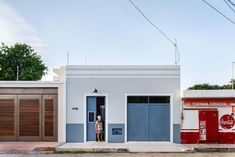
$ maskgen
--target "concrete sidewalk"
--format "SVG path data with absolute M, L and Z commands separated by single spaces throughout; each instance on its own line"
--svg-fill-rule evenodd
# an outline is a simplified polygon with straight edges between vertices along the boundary
M 131 152 L 135 153 L 140 152 L 142 153 L 147 152 L 192 152 L 193 150 L 189 147 L 184 146 L 179 144 L 176 144 L 168 142 L 138 142 L 118 143 L 92 142 L 88 142 L 84 143 L 66 143 L 56 147 L 56 151 L 60 152 L 67 151 L 86 152 Z
M 55 142 L 0 142 L 0 154 L 7 153 L 13 154 L 14 153 L 42 153 L 54 151 L 56 146 L 57 146 L 63 143 Z

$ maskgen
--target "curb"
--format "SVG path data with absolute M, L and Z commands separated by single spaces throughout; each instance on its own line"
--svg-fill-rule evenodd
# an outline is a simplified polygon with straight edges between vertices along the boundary
M 36 147 L 31 151 L 55 151 L 55 147 Z
M 194 152 L 235 152 L 235 148 L 192 148 L 196 151 Z
M 87 149 L 82 148 L 78 148 L 64 149 L 58 149 L 58 147 L 55 151 L 55 153 L 59 153 L 57 154 L 64 153 L 129 153 L 128 149 L 124 148 L 85 148 Z
M 84 148 L 77 148 L 63 149 L 58 148 L 54 151 L 59 154 L 62 153 L 193 153 L 196 152 L 192 149 L 190 150 L 174 151 L 167 151 L 151 150 L 138 150 L 126 148 Z

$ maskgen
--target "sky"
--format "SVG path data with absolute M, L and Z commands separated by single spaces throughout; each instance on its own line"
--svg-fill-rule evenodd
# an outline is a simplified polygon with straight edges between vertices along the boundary
M 38 1 L 26 0 L 0 0 L 0 41 L 10 45 L 17 42 L 29 44 L 41 55 L 45 63 L 49 68 L 48 75 L 44 76 L 43 80 L 53 80 L 53 68 L 57 68 L 65 65 L 67 61 L 66 56 L 69 51 L 69 64 L 81 64 L 104 65 L 110 64 L 119 65 L 155 65 L 174 64 L 174 46 L 170 43 L 143 18 L 131 4 L 128 0 L 42 0 Z M 181 76 L 181 88 L 185 89 L 197 83 L 226 84 L 232 77 L 232 62 L 235 61 L 235 25 L 210 8 L 201 0 L 132 0 L 145 14 L 147 17 L 173 40 L 177 39 L 180 54 Z M 235 13 L 221 0 L 206 0 L 235 22 Z

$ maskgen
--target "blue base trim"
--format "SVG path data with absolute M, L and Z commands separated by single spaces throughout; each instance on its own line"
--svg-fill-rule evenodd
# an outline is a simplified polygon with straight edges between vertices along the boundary
M 125 126 L 123 122 L 123 124 L 121 123 L 119 124 L 108 124 L 108 143 L 124 143 L 125 141 Z
M 67 123 L 66 126 L 66 142 L 75 143 L 83 143 L 84 141 L 84 124 L 73 124 L 75 123 L 71 124 Z
M 176 143 L 180 143 L 180 124 L 173 124 L 173 142 Z

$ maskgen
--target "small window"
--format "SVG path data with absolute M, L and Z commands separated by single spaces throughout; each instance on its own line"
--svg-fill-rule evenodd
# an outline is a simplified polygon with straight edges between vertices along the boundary
M 88 120 L 90 123 L 95 122 L 95 113 L 93 112 L 88 112 Z
M 168 96 L 150 96 L 149 99 L 149 103 L 170 103 L 170 97 Z
M 128 96 L 128 103 L 148 103 L 148 96 Z
M 122 135 L 122 128 L 112 128 L 112 135 Z

